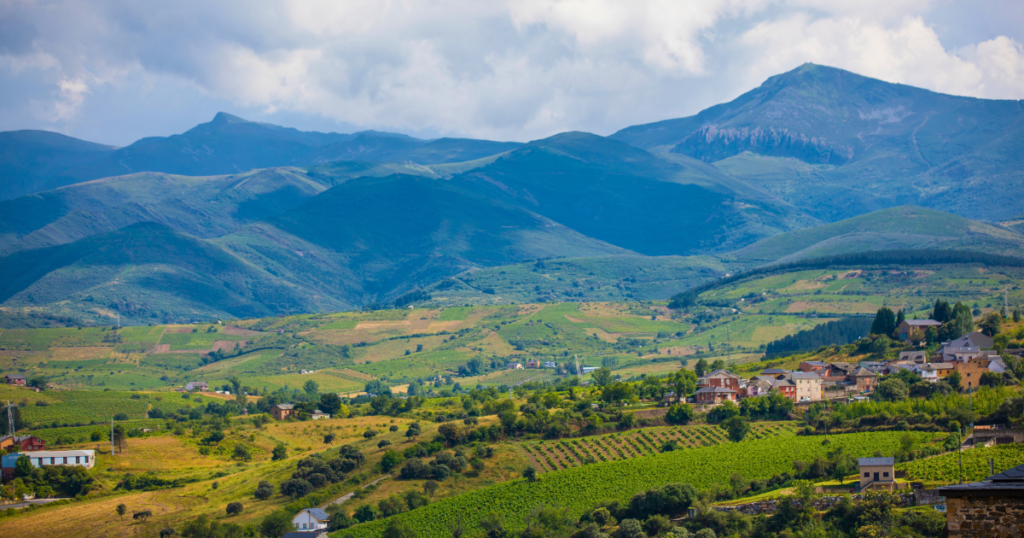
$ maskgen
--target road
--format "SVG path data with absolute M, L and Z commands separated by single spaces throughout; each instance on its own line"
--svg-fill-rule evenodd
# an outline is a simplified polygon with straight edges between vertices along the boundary
M 332 504 L 341 504 L 351 499 L 354 495 L 356 491 L 353 491 L 337 498 L 321 506 L 321 508 L 325 508 Z M 386 479 L 391 477 L 390 473 L 381 477 L 360 487 L 361 489 L 365 489 L 370 486 L 374 485 Z
M 52 498 L 54 499 L 35 499 L 15 504 L 0 504 L 0 510 L 10 508 L 24 508 L 31 505 L 41 505 L 65 499 Z

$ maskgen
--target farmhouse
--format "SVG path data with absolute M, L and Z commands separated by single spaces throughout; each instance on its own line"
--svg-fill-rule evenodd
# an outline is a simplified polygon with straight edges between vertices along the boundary
M 546 361 L 543 363 L 543 367 L 547 369 L 552 369 L 557 368 L 557 364 L 555 362 L 551 361 Z
M 506 369 L 513 370 L 523 369 L 523 365 L 520 363 L 509 363 Z
M 747 398 L 763 396 L 769 393 L 772 387 L 772 381 L 768 379 L 763 379 L 758 377 L 754 377 L 741 386 L 740 396 Z
M 310 416 L 312 420 L 328 419 L 332 416 L 325 413 L 318 409 L 316 409 Z
M 822 378 L 828 381 L 845 381 L 847 377 L 855 373 L 857 369 L 854 365 L 844 362 L 835 362 L 827 364 L 829 366 L 820 371 L 819 374 Z
M 189 382 L 185 387 L 187 391 L 199 390 L 200 391 L 208 391 L 208 384 L 205 382 Z
M 980 482 L 944 487 L 937 491 L 946 498 L 946 535 L 950 538 L 968 538 L 998 536 L 1024 536 L 1024 465 L 991 476 Z
M 858 366 L 876 374 L 884 374 L 886 367 L 886 363 L 875 361 L 860 361 Z
M 290 416 L 294 415 L 296 411 L 293 404 L 278 404 L 271 408 L 271 413 L 273 417 L 277 420 L 283 420 Z
M 40 451 L 24 454 L 28 456 L 33 467 L 62 466 L 81 466 L 87 468 L 92 468 L 95 463 L 95 450 L 65 450 L 63 451 Z
M 858 463 L 860 476 L 859 489 L 861 491 L 868 489 L 886 489 L 890 491 L 894 489 L 895 484 L 894 457 L 875 457 L 873 458 L 859 458 Z
M 525 368 L 530 369 L 539 369 L 541 364 L 539 360 L 528 360 L 527 362 L 526 360 Z
M 697 403 L 706 404 L 719 404 L 726 400 L 736 402 L 736 391 L 731 389 L 714 386 L 709 386 L 697 390 L 694 396 Z
M 22 386 L 26 386 L 26 376 L 19 374 L 6 374 L 5 377 L 5 382 L 10 385 Z
M 0 452 L 8 451 L 9 447 L 17 446 L 20 452 L 32 452 L 45 450 L 45 441 L 35 436 L 8 436 L 0 439 Z
M 903 342 L 910 341 L 917 341 L 924 340 L 926 336 L 926 331 L 931 327 L 940 327 L 941 323 L 934 320 L 926 319 L 928 320 L 904 320 L 897 328 L 899 340 Z
M 776 391 L 793 401 L 797 401 L 797 394 L 796 385 L 793 380 L 784 376 L 780 378 L 772 381 L 771 390 Z
M 323 510 L 319 508 L 309 508 L 301 510 L 293 519 L 292 522 L 295 529 L 299 531 L 315 531 L 322 530 L 326 532 L 330 518 L 328 514 Z

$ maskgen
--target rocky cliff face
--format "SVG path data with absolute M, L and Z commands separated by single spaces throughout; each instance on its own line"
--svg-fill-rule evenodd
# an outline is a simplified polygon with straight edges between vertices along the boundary
M 784 128 L 761 127 L 719 128 L 712 124 L 701 128 L 673 147 L 672 152 L 683 154 L 709 162 L 715 162 L 748 151 L 767 156 L 790 157 L 814 164 L 826 164 L 838 166 L 848 162 L 854 158 L 853 148 L 818 137 L 792 132 Z

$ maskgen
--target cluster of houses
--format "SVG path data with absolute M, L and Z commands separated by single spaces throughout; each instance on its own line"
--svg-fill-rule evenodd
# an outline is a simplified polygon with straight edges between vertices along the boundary
M 528 360 L 524 363 L 512 362 L 507 365 L 507 369 L 511 370 L 526 369 L 554 369 L 558 367 L 557 363 L 550 361 Z
M 935 382 L 946 378 L 954 372 L 960 372 L 961 390 L 970 391 L 978 388 L 981 375 L 986 372 L 1006 372 L 1006 364 L 997 352 L 992 349 L 993 339 L 979 332 L 974 332 L 944 344 L 930 359 L 924 351 L 902 352 L 896 361 L 861 361 L 856 364 L 841 362 L 805 361 L 794 371 L 772 368 L 763 370 L 759 375 L 745 379 L 727 370 L 716 370 L 698 378 L 698 389 L 693 396 L 693 403 L 704 405 L 717 405 L 727 400 L 735 402 L 744 398 L 763 396 L 775 391 L 798 403 L 805 403 L 840 397 L 860 397 L 873 391 L 882 375 L 893 374 L 905 369 L 919 375 L 924 381 Z M 915 339 L 921 329 L 937 323 L 931 320 L 910 320 L 901 325 L 901 332 L 904 328 L 917 329 L 899 333 L 902 339 Z M 663 398 L 663 405 L 678 402 L 678 396 L 671 392 Z
M 19 374 L 6 374 L 4 377 L 5 383 L 9 385 L 20 386 L 26 386 L 27 382 L 26 376 Z
M 95 450 L 74 450 L 46 451 L 45 446 L 45 441 L 37 437 L 29 435 L 22 436 L 7 436 L 0 439 L 0 476 L 5 483 L 14 479 L 15 467 L 19 458 L 26 455 L 33 467 L 62 466 L 80 466 L 91 469 L 95 464 Z
M 281 403 L 276 405 L 271 408 L 271 415 L 277 420 L 284 420 L 292 416 L 296 416 L 299 410 L 294 408 L 294 404 Z M 332 416 L 321 411 L 321 410 L 317 409 L 309 415 L 312 420 L 328 419 Z

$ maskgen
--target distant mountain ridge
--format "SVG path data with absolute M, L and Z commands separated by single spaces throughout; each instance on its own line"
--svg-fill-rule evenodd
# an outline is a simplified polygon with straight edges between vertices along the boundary
M 447 138 L 428 141 L 394 133 L 366 131 L 349 134 L 308 132 L 264 123 L 253 122 L 221 112 L 211 121 L 197 126 L 179 135 L 144 138 L 124 148 L 113 148 L 41 131 L 0 133 L 0 162 L 9 164 L 0 177 L 0 201 L 94 179 L 144 172 L 154 172 L 178 175 L 206 176 L 242 173 L 257 169 L 285 166 L 309 166 L 342 160 L 415 162 L 419 164 L 434 164 L 469 161 L 501 153 L 519 147 L 519 143 Z M 33 160 L 18 157 L 36 155 L 46 157 Z

